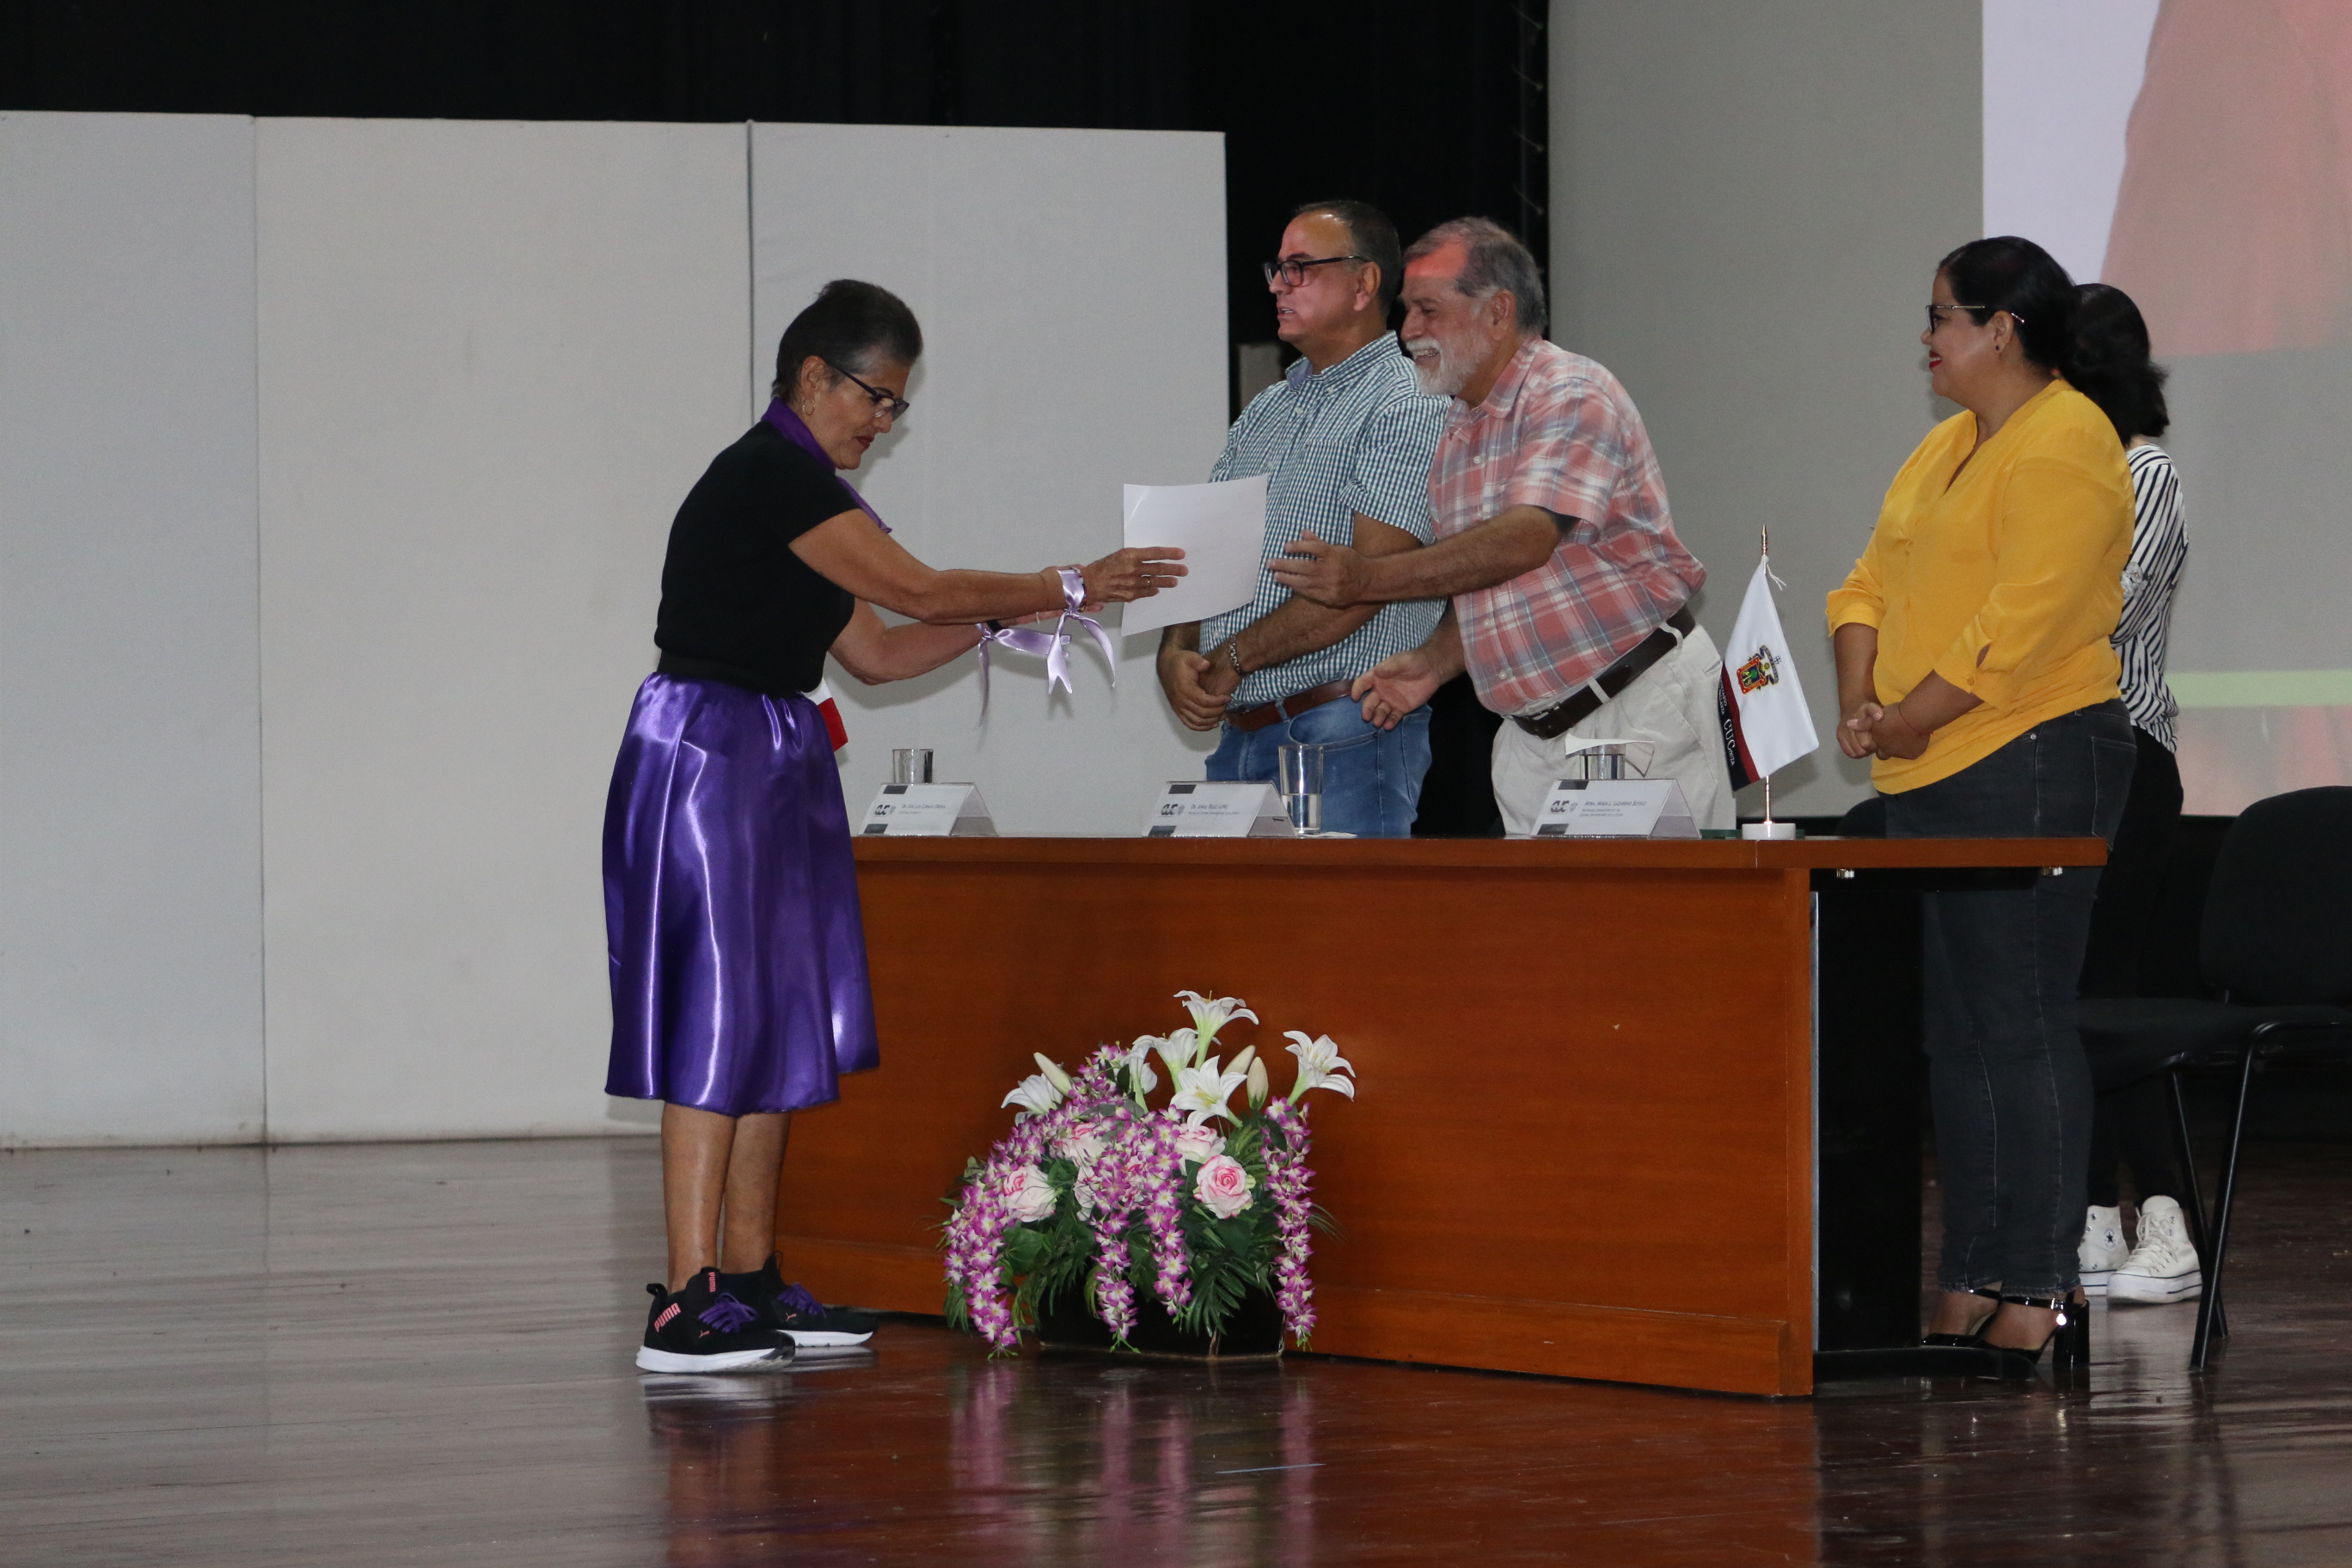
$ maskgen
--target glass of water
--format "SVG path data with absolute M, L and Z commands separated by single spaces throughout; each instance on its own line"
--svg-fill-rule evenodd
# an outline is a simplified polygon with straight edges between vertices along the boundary
M 1301 836 L 1320 833 L 1326 748 L 1319 743 L 1285 743 L 1278 748 L 1278 784 L 1294 833 Z
M 928 748 L 894 748 L 892 752 L 892 783 L 898 785 L 932 783 L 932 751 Z

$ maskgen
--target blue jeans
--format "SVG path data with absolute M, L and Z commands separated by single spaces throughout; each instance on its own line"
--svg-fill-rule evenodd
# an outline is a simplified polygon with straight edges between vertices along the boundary
M 1248 732 L 1226 723 L 1218 746 L 1207 762 L 1206 777 L 1213 782 L 1276 782 L 1279 745 L 1306 742 L 1326 745 L 1322 828 L 1366 837 L 1409 837 L 1423 781 L 1431 761 L 1428 706 L 1416 710 L 1392 731 L 1382 731 L 1363 720 L 1359 700 L 1340 697 L 1293 718 Z
M 2009 1293 L 2054 1297 L 2074 1288 L 2085 1205 L 2093 1097 L 2091 1074 L 2076 1026 L 2076 995 L 2100 875 L 2097 868 L 2068 868 L 2061 876 L 2035 876 L 2029 885 L 1944 889 L 1923 895 L 1925 1037 L 1945 1211 L 1938 1284 L 1958 1292 L 1998 1284 Z M 1957 774 L 1886 798 L 1887 837 L 2098 837 L 2114 843 L 2137 754 L 2131 723 L 2119 700 L 2047 720 Z

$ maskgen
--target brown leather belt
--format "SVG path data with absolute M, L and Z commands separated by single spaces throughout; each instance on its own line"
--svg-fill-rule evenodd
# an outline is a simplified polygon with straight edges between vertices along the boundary
M 1351 681 L 1335 680 L 1308 689 L 1276 701 L 1225 714 L 1225 721 L 1244 731 L 1254 731 L 1281 721 L 1300 716 L 1317 707 L 1349 695 Z
M 1681 639 L 1697 628 L 1686 605 L 1601 672 L 1600 676 L 1562 702 L 1532 715 L 1514 715 L 1513 721 L 1525 731 L 1543 740 L 1559 737 L 1631 686 L 1640 676 L 1680 645 Z

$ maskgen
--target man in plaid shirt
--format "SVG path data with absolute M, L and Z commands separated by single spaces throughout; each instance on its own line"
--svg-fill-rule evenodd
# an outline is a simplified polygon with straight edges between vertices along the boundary
M 1436 544 L 1382 560 L 1307 535 L 1268 571 L 1296 595 L 1334 606 L 1451 595 L 1451 605 L 1424 646 L 1384 660 L 1353 684 L 1369 722 L 1391 725 L 1422 707 L 1441 682 L 1467 668 L 1484 706 L 1507 716 L 1493 745 L 1494 790 L 1507 831 L 1528 834 L 1570 749 L 1589 739 L 1647 742 L 1646 776 L 1675 778 L 1700 827 L 1732 826 L 1732 794 L 1717 722 L 1720 658 L 1686 607 L 1706 573 L 1675 536 L 1655 455 L 1630 395 L 1602 365 L 1548 342 L 1541 279 L 1527 249 L 1499 225 L 1471 217 L 1439 226 L 1406 252 L 1404 337 L 1424 390 L 1454 398 L 1429 477 Z
M 1374 207 L 1354 201 L 1329 201 L 1301 206 L 1285 231 L 1276 260 L 1265 264 L 1280 336 L 1301 353 L 1282 381 L 1256 395 L 1232 428 L 1213 480 L 1267 474 L 1265 551 L 1276 556 L 1303 536 L 1339 541 L 1367 560 L 1419 548 L 1432 539 L 1427 471 L 1446 416 L 1444 399 L 1423 394 L 1386 321 L 1403 273 L 1394 226 Z M 1262 570 L 1251 602 L 1202 623 L 1172 626 L 1164 634 L 1158 670 L 1173 711 L 1190 729 L 1223 731 L 1206 769 L 1210 780 L 1273 781 L 1281 744 L 1309 742 L 1324 746 L 1323 828 L 1364 837 L 1407 837 L 1430 756 L 1427 713 L 1380 725 L 1351 697 L 1353 683 L 1385 659 L 1422 645 L 1444 609 L 1436 597 L 1335 609 L 1296 596 Z

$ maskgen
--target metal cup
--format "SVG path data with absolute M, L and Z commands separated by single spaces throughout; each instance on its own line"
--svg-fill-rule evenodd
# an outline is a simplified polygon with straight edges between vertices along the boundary
M 891 783 L 899 785 L 932 783 L 933 779 L 933 752 L 928 748 L 894 748 L 891 753 Z

